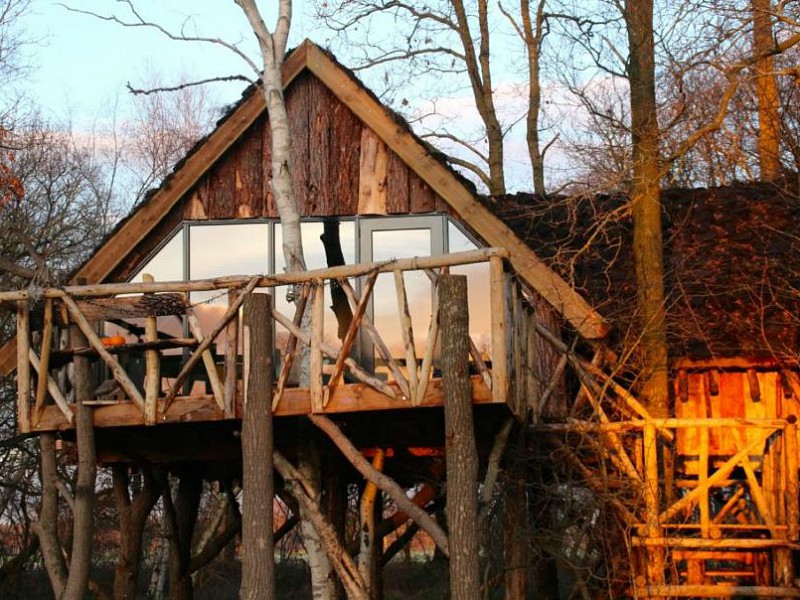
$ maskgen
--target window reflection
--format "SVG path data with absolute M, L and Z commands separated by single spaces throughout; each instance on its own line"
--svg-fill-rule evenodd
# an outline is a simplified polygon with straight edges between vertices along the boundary
M 189 246 L 189 279 L 194 280 L 233 275 L 244 275 L 265 274 L 269 272 L 270 257 L 269 246 L 269 225 L 265 223 L 238 223 L 230 224 L 195 225 L 190 227 Z M 189 297 L 204 333 L 208 334 L 222 318 L 228 306 L 228 294 L 226 290 L 219 291 L 193 292 Z M 223 354 L 228 339 L 224 330 L 216 340 L 216 354 Z M 242 337 L 240 334 L 238 346 L 241 353 Z
M 384 273 L 377 278 L 373 295 L 373 305 L 374 321 L 382 338 L 388 347 L 391 354 L 402 364 L 406 360 L 398 308 L 396 289 L 392 273 Z M 408 258 L 416 256 L 427 256 L 431 254 L 431 229 L 379 230 L 372 232 L 372 260 L 378 262 L 399 258 Z M 403 274 L 414 336 L 416 357 L 421 358 L 424 354 L 432 307 L 432 288 L 429 278 L 421 271 L 407 271 Z M 376 356 L 375 369 L 377 373 L 388 375 L 388 370 Z
M 303 250 L 307 269 L 319 269 L 328 267 L 328 257 L 321 237 L 325 229 L 324 222 L 306 222 L 301 224 Z M 355 264 L 355 223 L 351 221 L 338 221 L 330 220 L 328 227 L 338 227 L 339 240 L 344 263 L 350 265 Z M 331 296 L 330 281 L 325 281 L 325 296 L 324 341 L 336 347 L 342 345 L 338 335 L 339 328 L 336 316 L 332 309 L 333 301 Z M 295 309 L 287 300 L 287 287 L 275 288 L 274 300 L 276 308 L 289 317 L 293 317 Z M 285 269 L 285 262 L 282 249 L 282 229 L 280 224 L 275 224 L 275 239 L 276 257 L 275 261 L 276 273 L 282 273 Z M 276 344 L 283 352 L 289 333 L 282 327 L 276 324 Z
M 491 323 L 489 283 L 489 264 L 484 262 L 470 265 L 464 265 L 451 268 L 450 273 L 466 275 L 468 280 L 469 329 L 471 338 L 485 359 L 490 358 L 491 344 Z M 452 222 L 448 221 L 448 240 L 450 253 L 469 251 L 478 249 L 477 245 L 473 242 Z

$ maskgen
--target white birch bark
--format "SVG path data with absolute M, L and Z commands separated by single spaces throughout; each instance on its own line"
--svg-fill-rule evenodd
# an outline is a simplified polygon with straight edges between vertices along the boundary
M 291 180 L 291 132 L 283 94 L 282 67 L 291 21 L 292 11 L 291 0 L 279 0 L 279 13 L 274 32 L 268 30 L 254 0 L 234 0 L 246 16 L 258 41 L 263 61 L 262 88 L 269 116 L 272 144 L 272 177 L 270 184 L 272 188 L 282 227 L 283 253 L 287 272 L 305 271 L 306 267 L 303 253 L 299 210 Z M 333 568 L 318 534 L 304 510 L 300 510 L 301 530 L 311 572 L 313 600 L 330 600 L 336 597 L 336 586 Z M 308 373 L 309 353 L 307 349 L 301 355 L 301 385 L 308 385 L 309 377 Z M 319 470 L 312 465 L 301 464 L 300 468 L 304 470 L 311 481 L 319 482 Z M 308 318 L 303 318 L 302 328 L 308 332 L 309 326 Z

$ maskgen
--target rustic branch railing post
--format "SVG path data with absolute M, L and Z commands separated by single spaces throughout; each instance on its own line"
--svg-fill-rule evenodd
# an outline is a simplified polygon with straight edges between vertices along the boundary
M 406 375 L 408 383 L 409 392 L 409 396 L 412 401 L 416 399 L 419 379 L 415 345 L 411 318 L 405 285 L 403 272 L 399 270 L 393 271 L 398 308 L 398 315 L 400 320 L 401 330 L 404 347 L 406 366 Z
M 289 336 L 283 358 L 275 393 L 272 402 L 272 408 L 273 412 L 277 409 L 289 378 L 297 347 L 298 337 L 290 331 Z M 301 326 L 309 296 L 311 292 L 311 286 L 308 284 L 304 284 L 301 289 L 300 294 L 296 301 L 295 314 L 292 323 L 298 330 Z
M 218 373 L 215 360 L 210 350 L 206 348 L 201 355 L 214 398 L 219 410 L 224 411 L 225 407 L 224 398 L 224 387 Z M 198 320 L 191 307 L 187 312 L 187 323 L 192 334 L 199 344 L 202 344 L 205 338 Z
M 478 600 L 480 596 L 478 552 L 478 528 L 477 491 L 478 459 L 474 434 L 469 369 L 469 317 L 467 309 L 467 278 L 462 275 L 447 275 L 439 277 L 439 297 L 442 332 L 442 346 L 448 349 L 442 355 L 445 425 L 445 450 L 447 474 L 447 502 L 446 511 L 450 537 L 450 585 L 451 597 L 461 600 Z
M 29 310 L 28 301 L 20 300 L 17 304 L 17 410 L 18 429 L 22 433 L 27 433 L 31 430 L 30 413 L 31 376 L 29 359 L 30 343 Z
M 503 259 L 494 255 L 490 260 L 490 293 L 492 364 L 492 394 L 494 403 L 503 403 L 507 401 L 509 387 L 506 339 L 508 334 L 508 324 L 506 320 L 506 286 Z
M 235 399 L 237 390 L 238 372 L 238 354 L 239 312 L 237 308 L 226 325 L 226 340 L 224 370 L 225 375 L 224 380 L 224 412 L 226 417 L 231 418 L 235 415 Z M 229 306 L 233 306 L 241 303 L 238 292 L 234 290 L 230 290 L 228 296 Z
M 155 425 L 157 421 L 158 398 L 160 393 L 161 380 L 160 373 L 160 357 L 159 350 L 145 350 L 145 360 L 146 364 L 145 377 L 145 425 Z M 145 341 L 150 342 L 156 342 L 158 339 L 158 332 L 157 317 L 153 316 L 149 316 L 145 318 Z M 151 283 L 155 281 L 154 277 L 150 274 L 145 273 L 142 277 L 143 281 Z
M 89 344 L 95 349 L 111 370 L 114 377 L 122 389 L 141 411 L 145 412 L 145 403 L 138 389 L 133 383 L 117 360 L 103 345 L 93 328 L 83 315 L 73 299 L 69 296 L 64 296 L 62 300 L 68 309 L 71 319 L 87 339 Z
M 314 285 L 312 304 L 311 326 L 310 361 L 310 386 L 312 411 L 319 411 L 323 409 L 323 358 L 322 346 L 324 338 L 324 280 L 318 280 Z
M 52 345 L 53 329 L 53 299 L 45 298 L 44 318 L 44 322 L 39 365 L 39 369 L 36 369 L 38 374 L 35 404 L 34 425 L 38 424 L 41 418 L 41 414 L 46 401 L 49 381 L 49 364 Z
M 274 440 L 271 405 L 273 388 L 272 299 L 268 294 L 248 293 L 244 300 L 244 337 L 248 358 L 247 400 L 245 404 L 242 424 L 243 496 L 242 530 L 243 562 L 241 589 L 243 598 L 255 600 L 274 598 L 275 587 L 273 530 L 273 450 Z
M 656 428 L 652 422 L 648 421 L 645 425 L 643 439 L 643 451 L 645 467 L 644 488 L 646 517 L 645 528 L 645 537 L 651 539 L 658 539 L 662 538 L 659 517 L 659 489 L 660 485 L 658 467 L 658 444 Z M 664 575 L 664 548 L 653 545 L 648 553 L 647 575 L 648 579 L 648 586 L 665 584 Z

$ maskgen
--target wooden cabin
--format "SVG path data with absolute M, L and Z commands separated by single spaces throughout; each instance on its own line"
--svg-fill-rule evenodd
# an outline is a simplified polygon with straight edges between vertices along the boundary
M 641 524 L 631 539 L 632 545 L 648 549 L 650 565 L 657 558 L 671 567 L 667 578 L 641 568 L 638 593 L 645 597 L 800 597 L 794 574 L 799 538 L 797 424 L 800 407 L 800 382 L 798 364 L 798 316 L 800 312 L 800 200 L 796 189 L 766 183 L 702 190 L 668 190 L 662 194 L 668 329 L 673 408 L 671 418 L 660 422 L 657 459 L 654 455 L 649 474 L 646 465 L 647 448 L 656 446 L 655 436 L 648 441 L 644 423 L 615 424 L 616 430 L 633 432 L 624 443 L 635 469 L 627 471 L 657 494 L 636 508 L 634 522 Z M 612 217 L 626 198 L 598 196 L 580 199 L 540 199 L 523 195 L 498 201 L 496 212 L 543 257 L 570 269 L 576 289 L 584 293 L 614 326 L 611 348 L 629 349 L 636 330 L 626 331 L 635 320 L 635 286 L 629 221 Z M 635 376 L 635 363 L 618 368 Z M 587 246 L 590 235 L 597 241 Z
M 16 304 L 19 326 L 17 340 L 0 351 L 2 372 L 18 371 L 18 421 L 21 432 L 71 431 L 74 396 L 69 384 L 70 362 L 78 355 L 95 358 L 97 392 L 92 400 L 99 456 L 105 461 L 134 459 L 163 460 L 235 458 L 239 450 L 235 435 L 246 397 L 243 380 L 248 369 L 239 308 L 244 291 L 271 291 L 274 301 L 277 390 L 273 414 L 286 418 L 315 412 L 348 415 L 351 433 L 359 445 L 441 446 L 441 412 L 414 409 L 442 406 L 436 287 L 440 272 L 468 275 L 473 394 L 475 405 L 487 405 L 479 424 L 489 441 L 498 423 L 510 413 L 524 419 L 529 403 L 525 385 L 534 386 L 533 359 L 525 363 L 526 336 L 537 318 L 530 302 L 541 302 L 539 313 L 554 312 L 588 339 L 600 338 L 607 331 L 604 320 L 478 199 L 473 188 L 328 53 L 306 41 L 289 55 L 284 68 L 285 97 L 293 134 L 292 174 L 301 212 L 307 273 L 283 273 L 280 222 L 270 187 L 270 126 L 262 96 L 255 86 L 176 167 L 173 173 L 110 233 L 94 254 L 72 274 L 66 288 L 49 289 L 35 302 L 26 291 L 2 294 L 2 301 Z M 294 356 L 303 347 L 310 353 L 310 383 L 299 387 Z M 66 324 L 78 324 L 88 339 L 84 348 L 70 343 Z M 304 312 L 310 323 L 310 334 L 300 327 Z

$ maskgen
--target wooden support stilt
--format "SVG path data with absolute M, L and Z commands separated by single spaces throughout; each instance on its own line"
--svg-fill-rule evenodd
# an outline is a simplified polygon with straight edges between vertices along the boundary
M 439 287 L 441 298 L 442 342 L 447 351 L 442 357 L 442 362 L 445 397 L 445 432 L 447 479 L 447 503 L 446 510 L 451 542 L 450 567 L 450 585 L 451 597 L 461 600 L 478 600 L 480 596 L 478 552 L 478 526 L 477 493 L 478 459 L 474 435 L 471 395 L 468 373 L 468 338 L 467 283 L 466 276 L 449 275 L 440 277 Z
M 235 406 L 235 399 L 237 390 L 239 354 L 238 350 L 239 340 L 239 310 L 237 309 L 231 316 L 226 325 L 226 338 L 224 368 L 224 412 L 227 418 L 231 418 L 234 416 Z M 237 304 L 241 305 L 243 300 L 239 301 L 239 293 L 233 290 L 229 290 L 228 299 L 229 306 L 233 306 Z
M 27 433 L 31 430 L 30 411 L 31 378 L 29 358 L 30 344 L 29 317 L 29 309 L 27 301 L 19 300 L 17 306 L 17 422 L 20 433 Z
M 43 332 L 42 336 L 41 355 L 40 366 L 36 369 L 38 374 L 35 406 L 34 425 L 38 424 L 41 418 L 41 414 L 45 404 L 47 395 L 49 380 L 49 365 L 52 347 L 53 327 L 53 299 L 45 299 Z M 70 418 L 73 413 L 69 412 Z
M 243 557 L 242 582 L 243 598 L 274 598 L 275 580 L 273 552 L 273 464 L 272 460 L 274 439 L 271 404 L 273 380 L 273 342 L 271 313 L 272 307 L 271 297 L 266 294 L 247 294 L 244 300 L 244 337 L 248 340 L 249 368 L 247 386 L 249 401 L 245 404 L 242 427 L 243 493 L 242 534 Z
M 525 319 L 528 325 L 526 329 L 525 373 L 524 373 L 527 409 L 536 423 L 539 419 L 539 415 L 536 409 L 539 404 L 540 392 L 537 374 L 538 352 L 536 340 L 536 314 L 534 310 L 526 311 Z
M 324 282 L 320 280 L 315 283 L 313 292 L 311 320 L 310 361 L 310 386 L 312 411 L 318 411 L 323 409 L 323 356 L 322 347 L 324 332 Z
M 160 363 L 158 350 L 146 350 L 145 355 L 146 368 L 145 377 L 145 425 L 152 425 L 156 424 L 158 398 L 160 394 L 161 388 Z M 158 339 L 158 332 L 157 317 L 153 316 L 149 316 L 145 318 L 145 342 L 156 342 Z M 151 274 L 143 274 L 142 278 L 144 282 L 154 282 L 155 280 Z
M 145 403 L 138 389 L 133 383 L 115 357 L 106 349 L 90 324 L 82 314 L 72 298 L 65 295 L 62 299 L 68 310 L 70 317 L 86 338 L 88 342 L 97 352 L 110 369 L 113 376 L 127 396 L 132 400 L 144 414 L 145 408 Z M 78 355 L 74 359 L 78 361 Z
M 381 551 L 377 544 L 375 516 L 376 499 L 380 496 L 377 486 L 371 482 L 367 482 L 362 493 L 359 509 L 360 535 L 360 548 L 358 558 L 358 568 L 368 590 L 373 593 L 374 582 L 373 577 L 377 564 L 379 564 Z M 381 472 L 383 469 L 385 454 L 382 449 L 378 449 L 373 458 L 372 465 L 375 470 Z

